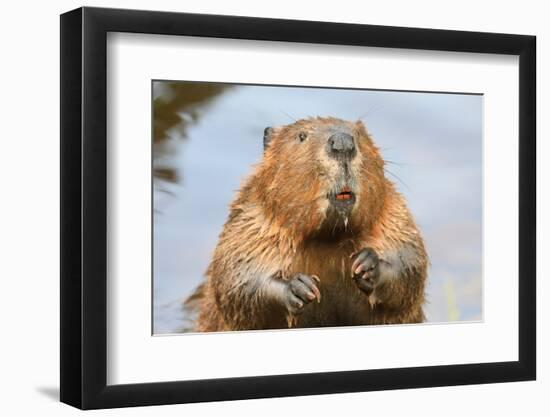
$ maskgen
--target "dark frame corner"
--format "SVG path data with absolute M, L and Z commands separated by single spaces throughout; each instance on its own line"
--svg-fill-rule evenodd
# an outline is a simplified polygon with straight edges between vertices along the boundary
M 302 21 L 95 8 L 81 8 L 61 15 L 61 295 L 61 401 L 79 408 L 86 409 L 334 393 L 532 380 L 536 378 L 536 54 L 536 38 L 532 36 Z M 106 46 L 107 32 L 124 32 L 347 45 L 519 55 L 519 192 L 520 200 L 519 213 L 519 361 L 511 362 L 304 374 L 107 386 L 106 381 L 106 235 L 106 186 Z

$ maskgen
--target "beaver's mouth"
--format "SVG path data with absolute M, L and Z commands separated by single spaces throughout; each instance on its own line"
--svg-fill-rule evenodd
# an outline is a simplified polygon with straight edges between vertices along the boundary
M 345 186 L 338 193 L 332 194 L 328 197 L 334 205 L 344 207 L 352 206 L 355 202 L 355 195 L 349 187 Z
M 341 192 L 335 195 L 335 198 L 338 200 L 351 200 L 354 196 L 353 192 L 348 188 L 350 187 L 344 187 Z

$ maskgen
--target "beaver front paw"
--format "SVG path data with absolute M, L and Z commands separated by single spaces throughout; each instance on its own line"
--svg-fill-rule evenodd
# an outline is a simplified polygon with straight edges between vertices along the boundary
M 358 288 L 367 295 L 371 295 L 379 281 L 380 276 L 379 263 L 379 258 L 376 252 L 371 248 L 367 247 L 351 255 L 352 260 L 351 275 Z
M 305 306 L 315 300 L 320 303 L 321 295 L 318 286 L 320 282 L 319 278 L 314 275 L 310 276 L 303 274 L 297 274 L 287 282 L 284 300 L 284 304 L 290 314 L 295 315 L 301 314 Z

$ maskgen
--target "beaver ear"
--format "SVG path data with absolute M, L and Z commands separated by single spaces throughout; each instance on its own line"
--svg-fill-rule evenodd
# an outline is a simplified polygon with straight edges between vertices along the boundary
M 274 129 L 271 127 L 266 127 L 264 130 L 263 142 L 264 150 L 264 152 L 267 148 L 272 138 Z
M 355 121 L 357 122 L 355 123 L 358 129 L 368 135 L 368 132 L 366 127 L 363 121 L 359 119 L 359 120 Z

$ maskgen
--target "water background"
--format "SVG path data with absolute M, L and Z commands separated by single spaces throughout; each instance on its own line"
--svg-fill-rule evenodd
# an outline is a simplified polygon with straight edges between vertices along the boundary
M 476 95 L 236 85 L 155 81 L 153 85 L 154 111 L 154 300 L 154 333 L 178 333 L 188 324 L 181 304 L 201 281 L 227 215 L 229 203 L 253 164 L 261 160 L 263 131 L 265 127 L 292 123 L 296 119 L 312 116 L 331 116 L 351 120 L 362 119 L 388 163 L 389 177 L 404 195 L 423 235 L 431 262 L 426 310 L 428 322 L 440 322 L 482 319 L 482 96 Z

